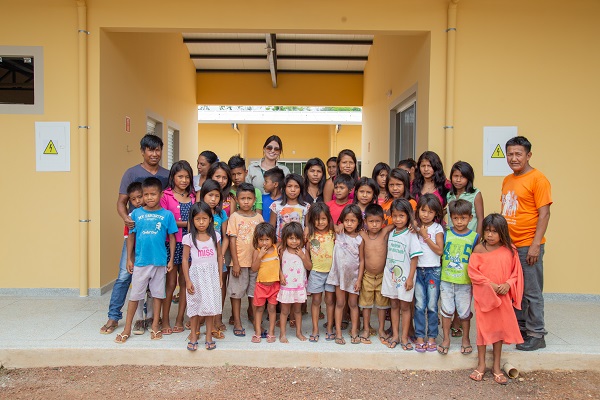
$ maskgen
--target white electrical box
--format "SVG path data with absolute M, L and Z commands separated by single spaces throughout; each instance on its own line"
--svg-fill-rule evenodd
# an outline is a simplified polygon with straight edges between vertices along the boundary
M 518 131 L 516 126 L 489 126 L 483 128 L 483 176 L 507 176 L 513 172 L 508 165 L 505 152 L 505 145 L 508 140 L 518 135 Z
M 70 171 L 70 122 L 35 122 L 35 137 L 36 171 L 48 172 L 61 171 Z

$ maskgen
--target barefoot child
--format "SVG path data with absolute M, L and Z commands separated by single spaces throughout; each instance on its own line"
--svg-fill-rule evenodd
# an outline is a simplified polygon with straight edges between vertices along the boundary
M 392 221 L 395 228 L 388 236 L 388 249 L 381 292 L 383 296 L 390 298 L 391 310 L 392 336 L 387 339 L 389 348 L 395 348 L 397 344 L 401 345 L 402 349 L 406 351 L 414 349 L 408 339 L 409 327 L 411 320 L 411 305 L 414 295 L 414 289 L 415 275 L 418 257 L 423 254 L 416 233 L 411 233 L 408 229 L 414 219 L 412 207 L 408 200 L 401 198 L 393 201 L 390 208 Z M 399 330 L 400 311 L 402 311 L 402 334 L 400 339 Z
M 187 303 L 187 313 L 190 318 L 191 335 L 186 349 L 196 351 L 198 347 L 198 337 L 200 317 L 205 317 L 206 327 L 206 333 L 205 348 L 210 351 L 217 347 L 212 337 L 214 317 L 222 312 L 221 294 L 222 276 L 219 262 L 222 258 L 219 233 L 215 232 L 213 212 L 210 206 L 204 202 L 200 202 L 193 205 L 189 213 L 190 227 L 190 233 L 185 235 L 182 240 L 183 246 L 182 268 L 186 283 L 186 290 L 188 294 Z M 191 255 L 191 267 L 189 261 Z
M 335 286 L 336 294 L 335 322 L 336 330 L 335 344 L 345 345 L 345 341 L 342 335 L 342 321 L 343 311 L 346 304 L 346 293 L 348 293 L 348 304 L 350 312 L 352 326 L 351 331 L 351 344 L 361 344 L 358 333 L 359 325 L 358 296 L 360 291 L 364 272 L 364 241 L 359 234 L 363 225 L 362 212 L 356 204 L 349 204 L 342 210 L 339 220 L 342 224 L 344 231 L 336 235 L 332 267 L 328 277 L 326 283 Z
M 468 265 L 470 256 L 479 239 L 479 234 L 467 227 L 473 218 L 471 205 L 467 200 L 459 199 L 450 202 L 448 206 L 450 218 L 454 226 L 445 233 L 444 252 L 442 256 L 442 267 L 440 287 L 442 325 L 444 337 L 443 341 L 438 347 L 438 352 L 443 355 L 448 354 L 450 343 L 452 318 L 456 312 L 461 322 L 462 337 L 461 354 L 466 355 L 473 353 L 469 337 L 471 313 L 472 290 L 471 281 L 468 275 Z
M 254 231 L 253 240 L 254 249 L 252 267 L 252 271 L 257 274 L 256 283 L 253 300 L 253 306 L 255 307 L 254 318 L 254 323 L 255 333 L 252 338 L 252 343 L 260 343 L 263 333 L 261 326 L 266 302 L 269 316 L 269 328 L 266 334 L 267 343 L 272 343 L 276 340 L 274 333 L 276 318 L 277 297 L 280 287 L 280 282 L 283 277 L 281 272 L 280 261 L 275 243 L 276 239 L 275 228 L 268 223 L 263 222 L 257 225 Z
M 468 272 L 473 285 L 473 293 L 476 313 L 478 364 L 476 369 L 470 374 L 470 378 L 476 381 L 481 381 L 485 373 L 485 365 L 486 346 L 491 344 L 493 348 L 493 360 L 492 373 L 494 377 L 494 381 L 500 384 L 507 384 L 508 380 L 501 370 L 501 353 L 503 344 L 524 343 L 520 332 L 514 309 L 521 309 L 521 301 L 523 294 L 523 274 L 517 251 L 511 241 L 506 220 L 499 214 L 490 214 L 484 219 L 482 224 L 483 236 L 481 243 L 476 246 L 470 258 Z
M 242 326 L 241 319 L 241 300 L 246 294 L 251 304 L 256 281 L 256 273 L 251 270 L 254 250 L 253 243 L 254 230 L 259 223 L 264 222 L 262 215 L 252 209 L 255 202 L 255 190 L 252 184 L 244 182 L 237 187 L 237 202 L 239 210 L 231 214 L 228 224 L 227 233 L 230 238 L 230 246 L 233 265 L 229 279 L 228 294 L 231 301 L 234 324 L 233 332 L 235 336 L 245 337 L 245 330 Z
M 318 324 L 323 293 L 325 291 L 325 298 L 327 318 L 326 334 L 325 340 L 333 340 L 335 336 L 332 330 L 334 318 L 334 310 L 335 302 L 334 298 L 335 288 L 331 285 L 327 285 L 326 281 L 332 266 L 335 235 L 333 228 L 333 221 L 327 205 L 321 202 L 318 202 L 313 204 L 309 210 L 307 218 L 307 250 L 309 251 L 312 263 L 312 268 L 308 280 L 307 292 L 311 294 L 312 301 L 311 306 L 312 330 L 309 340 L 312 342 L 318 342 L 319 338 L 319 329 Z
M 282 275 L 281 284 L 277 299 L 281 304 L 280 327 L 280 342 L 284 343 L 288 343 L 286 332 L 287 320 L 291 309 L 294 313 L 296 330 L 296 337 L 302 341 L 306 341 L 306 337 L 302 334 L 302 322 L 301 305 L 305 303 L 307 299 L 306 286 L 307 281 L 306 270 L 312 269 L 312 265 L 309 255 L 304 251 L 303 228 L 301 224 L 297 222 L 289 222 L 283 227 L 281 245 L 281 267 Z
M 381 342 L 387 345 L 384 325 L 386 312 L 390 307 L 390 299 L 381 295 L 381 289 L 385 264 L 386 260 L 388 235 L 393 226 L 387 227 L 383 231 L 383 210 L 381 206 L 377 204 L 369 204 L 365 210 L 366 223 L 365 223 L 366 231 L 361 231 L 360 234 L 363 238 L 365 249 L 365 271 L 363 277 L 358 303 L 360 308 L 362 308 L 364 329 L 360 337 L 361 343 L 370 344 L 370 327 L 371 309 L 376 308 L 379 322 L 378 331 Z
M 166 272 L 173 269 L 173 257 L 175 249 L 175 234 L 178 229 L 173 213 L 160 207 L 160 200 L 162 193 L 162 184 L 159 179 L 152 177 L 145 179 L 142 184 L 143 195 L 145 206 L 134 210 L 130 215 L 135 225 L 130 231 L 127 240 L 127 252 L 128 256 L 127 269 L 132 275 L 132 284 L 125 328 L 115 339 L 115 343 L 124 344 L 131 335 L 132 323 L 139 300 L 143 299 L 149 284 L 154 304 L 154 313 L 152 327 L 150 331 L 152 340 L 162 339 L 162 335 L 159 325 L 159 319 L 162 301 L 165 297 Z M 170 260 L 167 264 L 167 251 L 164 244 L 168 236 L 170 243 Z

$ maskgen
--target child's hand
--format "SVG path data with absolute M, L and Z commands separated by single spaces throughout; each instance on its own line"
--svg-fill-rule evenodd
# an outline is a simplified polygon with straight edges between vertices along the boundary
M 134 266 L 132 261 L 128 260 L 127 263 L 126 267 L 128 272 L 131 274 L 133 273 L 133 266 Z
M 133 221 L 129 215 L 128 214 L 124 220 L 123 220 L 125 225 L 130 229 L 134 228 L 135 226 L 135 222 Z
M 414 286 L 413 279 L 412 279 L 409 277 L 405 283 L 405 289 L 408 291 L 412 290 Z
M 186 285 L 186 289 L 188 294 L 193 295 L 195 292 L 195 288 L 191 282 L 187 282 Z
M 287 285 L 287 281 L 286 281 L 285 277 L 282 276 L 280 279 L 280 285 L 285 286 Z
M 167 266 L 167 272 L 169 272 L 174 268 L 174 264 L 172 259 L 171 262 L 170 260 Z
M 304 260 L 307 255 L 305 252 L 303 252 L 301 248 L 296 248 L 295 250 L 294 248 L 292 253 L 298 256 L 303 260 Z
M 416 221 L 413 220 L 412 224 L 408 224 L 407 229 L 408 227 L 409 232 L 413 233 L 417 233 L 418 234 L 420 229 L 417 224 Z
M 336 234 L 340 234 L 344 232 L 344 228 L 343 224 L 336 224 L 338 225 L 334 225 L 334 230 Z
M 240 276 L 241 268 L 239 264 L 234 263 L 232 269 L 232 275 L 237 278 L 238 277 Z
M 507 294 L 510 289 L 510 285 L 507 283 L 503 283 L 505 284 L 498 285 L 496 292 L 499 295 L 503 295 Z
M 494 292 L 498 294 L 499 285 L 495 284 L 494 282 L 490 282 L 490 285 Z
M 356 292 L 360 292 L 361 288 L 361 283 L 358 279 L 354 286 L 354 291 Z
M 258 257 L 261 258 L 265 255 L 266 255 L 269 249 L 270 248 L 266 246 L 264 247 L 259 249 L 259 252 Z

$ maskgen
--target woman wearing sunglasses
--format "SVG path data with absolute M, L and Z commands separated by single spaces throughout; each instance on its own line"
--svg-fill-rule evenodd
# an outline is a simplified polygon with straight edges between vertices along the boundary
M 289 169 L 284 165 L 277 162 L 283 151 L 282 140 L 276 135 L 271 135 L 265 142 L 263 146 L 263 158 L 259 161 L 251 162 L 248 168 L 248 173 L 246 178 L 246 182 L 253 184 L 255 188 L 259 188 L 264 195 L 264 187 L 263 189 L 264 180 L 263 176 L 265 172 L 275 167 L 281 168 L 286 176 L 290 173 Z

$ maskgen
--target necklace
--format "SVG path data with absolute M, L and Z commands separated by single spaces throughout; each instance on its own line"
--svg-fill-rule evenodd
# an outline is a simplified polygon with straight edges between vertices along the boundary
M 374 238 L 371 238 L 370 232 L 368 231 L 367 230 L 367 235 L 370 240 L 376 240 L 379 234 L 379 232 L 376 234 Z
M 188 196 L 184 193 L 186 192 L 180 193 L 178 192 L 173 189 L 172 188 L 172 192 L 177 194 L 183 197 L 187 197 Z

